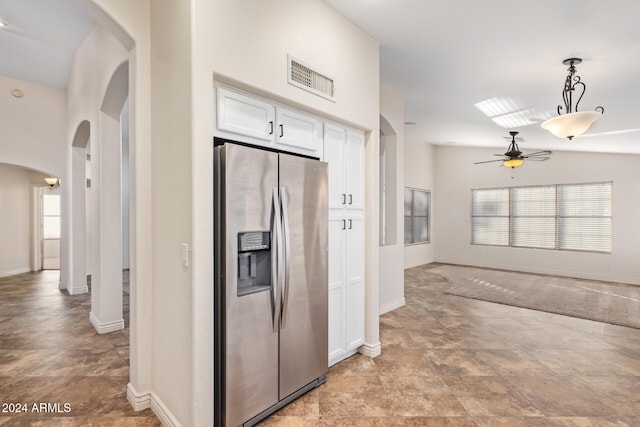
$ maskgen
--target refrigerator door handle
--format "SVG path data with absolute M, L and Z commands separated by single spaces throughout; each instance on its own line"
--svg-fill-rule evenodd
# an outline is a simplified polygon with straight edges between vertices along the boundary
M 280 284 L 283 259 L 282 231 L 281 205 L 277 186 L 273 190 L 273 205 L 274 215 L 272 229 L 272 245 L 271 268 L 272 284 L 271 295 L 273 312 L 272 323 L 274 332 L 278 332 L 281 308 L 281 289 Z
M 285 266 L 284 271 L 284 282 L 282 308 L 282 316 L 281 327 L 284 329 L 286 322 L 286 317 L 288 305 L 290 266 L 290 234 L 288 210 L 288 199 L 285 187 L 280 187 L 280 194 L 282 209 L 283 237 L 284 255 L 284 262 Z

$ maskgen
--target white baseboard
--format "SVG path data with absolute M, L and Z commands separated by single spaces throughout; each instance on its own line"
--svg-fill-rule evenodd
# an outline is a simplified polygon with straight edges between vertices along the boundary
M 87 285 L 86 284 L 83 286 L 75 287 L 71 288 L 67 288 L 67 291 L 69 295 L 76 295 L 86 293 L 88 293 L 89 290 Z
M 130 382 L 127 386 L 127 398 L 134 410 L 138 411 L 150 408 L 156 416 L 165 427 L 180 427 L 181 425 L 158 397 L 153 392 L 141 393 L 136 390 Z
M 138 411 L 146 409 L 150 407 L 151 398 L 151 393 L 139 393 L 130 382 L 127 386 L 127 398 L 130 403 L 135 411 Z
M 364 345 L 359 348 L 359 353 L 360 353 L 369 357 L 374 358 L 381 354 L 381 344 L 382 343 L 378 342 L 377 343 L 372 345 L 372 344 L 365 343 Z
M 379 313 L 381 315 L 394 310 L 403 306 L 406 304 L 404 296 L 400 299 L 380 306 Z
M 155 394 L 151 393 L 150 407 L 152 411 L 159 419 L 163 426 L 168 427 L 180 427 L 181 425 L 164 404 Z
M 4 277 L 16 275 L 26 273 L 31 271 L 31 269 L 27 267 L 28 268 L 22 268 L 14 270 L 4 271 L 0 272 L 0 277 Z
M 98 334 L 102 334 L 116 331 L 124 329 L 124 320 L 120 319 L 116 321 L 101 323 L 97 318 L 93 312 L 90 312 L 90 322 L 98 333 Z

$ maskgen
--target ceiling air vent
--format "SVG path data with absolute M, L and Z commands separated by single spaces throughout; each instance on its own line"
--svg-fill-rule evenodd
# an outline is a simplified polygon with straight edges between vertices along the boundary
M 331 78 L 314 70 L 300 61 L 289 56 L 288 59 L 288 82 L 293 85 L 325 98 L 330 100 L 334 100 L 334 80 Z

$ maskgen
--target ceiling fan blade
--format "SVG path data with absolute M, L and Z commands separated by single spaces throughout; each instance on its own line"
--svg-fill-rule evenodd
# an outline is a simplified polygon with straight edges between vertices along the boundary
M 473 164 L 480 164 L 494 162 L 504 162 L 504 159 L 499 159 L 497 160 L 492 160 L 486 161 L 476 162 Z
M 526 159 L 532 161 L 545 161 L 550 159 L 550 157 L 531 157 L 523 156 L 523 159 Z
M 553 153 L 549 150 L 542 150 L 544 151 L 540 151 L 526 154 L 527 157 L 536 156 L 543 155 L 541 156 L 546 156 L 551 154 Z

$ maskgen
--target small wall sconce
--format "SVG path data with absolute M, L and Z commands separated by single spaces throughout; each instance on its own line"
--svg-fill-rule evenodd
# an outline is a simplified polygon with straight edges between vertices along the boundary
M 44 178 L 44 179 L 47 184 L 48 184 L 50 189 L 58 188 L 60 184 L 60 182 L 59 178 L 51 177 L 48 177 Z

